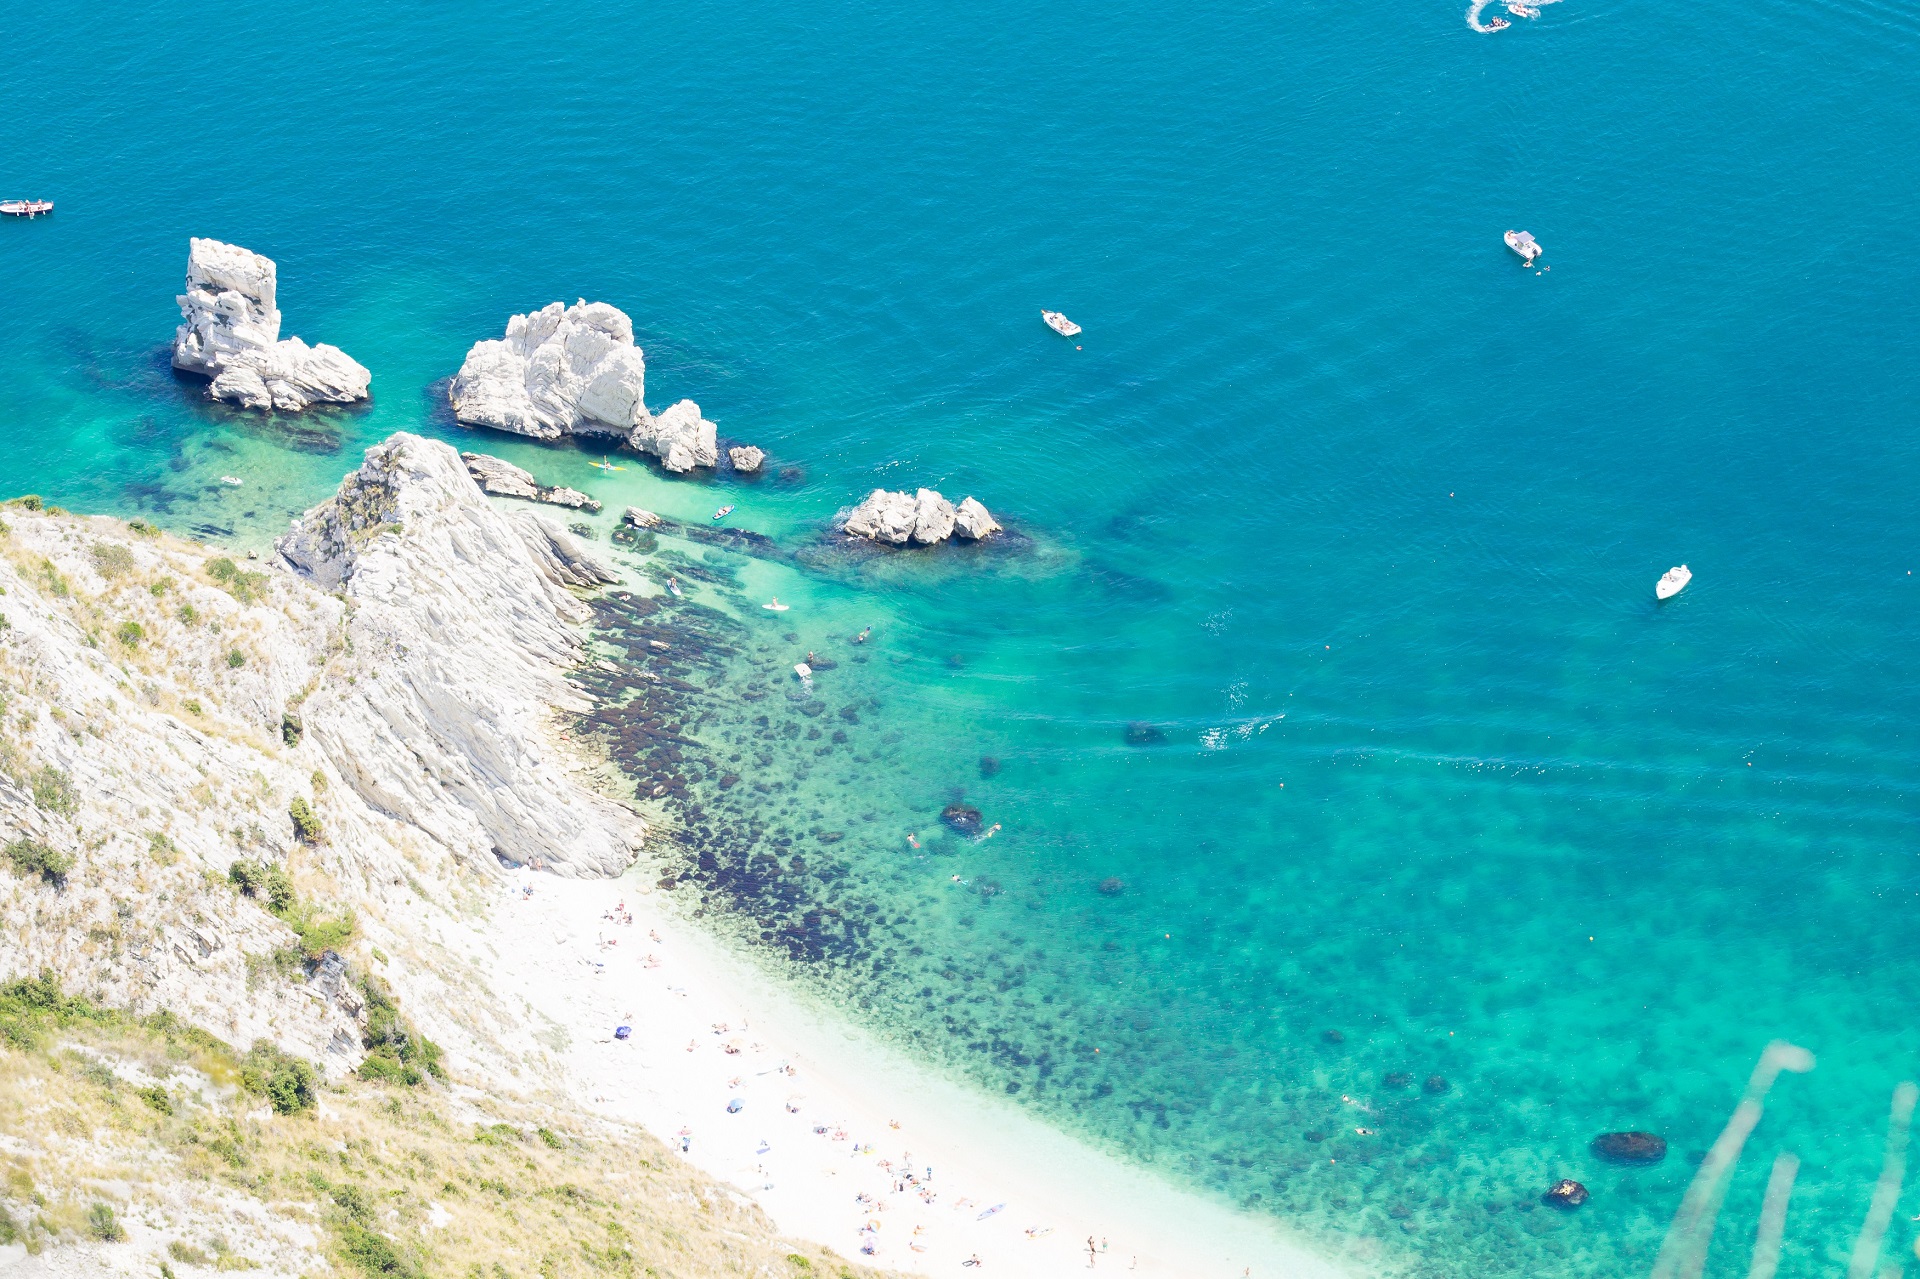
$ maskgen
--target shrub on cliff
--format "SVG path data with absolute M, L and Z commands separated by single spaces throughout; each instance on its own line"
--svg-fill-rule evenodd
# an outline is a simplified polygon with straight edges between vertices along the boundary
M 5 858 L 16 873 L 23 876 L 38 875 L 50 883 L 62 883 L 75 864 L 72 854 L 52 847 L 41 841 L 23 837 L 10 842 L 4 848 Z
M 77 810 L 77 797 L 70 776 L 63 770 L 48 764 L 36 771 L 31 777 L 31 789 L 35 805 L 44 810 L 71 818 Z
M 296 834 L 304 843 L 317 843 L 323 835 L 322 825 L 305 798 L 297 797 L 290 804 L 289 812 Z
M 131 572 L 135 567 L 134 557 L 128 547 L 115 543 L 95 542 L 90 549 L 95 569 L 101 577 L 110 580 Z
M 229 866 L 228 878 L 246 895 L 264 901 L 272 914 L 281 915 L 293 907 L 296 901 L 296 894 L 290 879 L 281 866 L 242 858 Z
M 310 1063 L 286 1053 L 267 1040 L 257 1040 L 240 1064 L 241 1082 L 248 1091 L 267 1100 L 277 1114 L 287 1115 L 301 1113 L 315 1107 L 317 1074 Z
M 241 604 L 249 604 L 265 597 L 268 582 L 267 575 L 260 572 L 242 569 L 232 559 L 222 556 L 209 560 L 205 566 L 207 573 Z
M 441 1060 L 442 1049 L 418 1032 L 401 1014 L 397 1002 L 383 981 L 371 974 L 360 976 L 358 981 L 364 1000 L 367 1024 L 361 1043 L 368 1053 L 359 1070 L 360 1078 L 412 1086 L 421 1084 L 427 1076 L 444 1080 L 446 1076 Z

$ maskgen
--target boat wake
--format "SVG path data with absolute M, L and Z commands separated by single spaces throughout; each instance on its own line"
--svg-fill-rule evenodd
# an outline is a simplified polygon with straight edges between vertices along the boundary
M 1534 19 L 1539 17 L 1543 7 L 1559 0 L 1472 0 L 1466 14 L 1466 22 L 1472 30 L 1485 34 L 1495 33 L 1512 25 L 1508 18 L 1496 16 L 1487 19 L 1483 16 L 1486 10 L 1496 5 L 1514 18 Z

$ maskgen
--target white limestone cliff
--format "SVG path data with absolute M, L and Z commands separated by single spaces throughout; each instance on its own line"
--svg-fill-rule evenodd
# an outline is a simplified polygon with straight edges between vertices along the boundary
M 634 342 L 631 318 L 610 304 L 580 300 L 570 308 L 557 301 L 536 312 L 510 317 L 504 338 L 476 342 L 449 388 L 449 401 L 458 422 L 549 440 L 570 436 L 616 436 L 631 449 L 656 456 L 668 471 L 678 473 L 717 465 L 716 428 L 691 400 L 683 400 L 655 415 L 645 405 L 645 355 Z
M 296 336 L 280 340 L 281 314 L 276 305 L 277 267 L 272 260 L 235 245 L 197 237 L 191 239 L 185 293 L 177 297 L 183 321 L 176 331 L 172 361 L 175 367 L 211 378 L 208 395 L 253 409 L 299 412 L 318 402 L 345 403 L 367 399 L 371 373 L 338 348 L 324 344 L 309 346 Z
M 339 1074 L 359 1064 L 362 1008 L 344 983 L 278 978 L 270 957 L 293 942 L 291 929 L 226 883 L 228 865 L 244 857 L 287 865 L 317 897 L 347 905 L 393 960 L 387 971 L 426 1030 L 458 1052 L 515 1027 L 509 1011 L 433 998 L 460 974 L 410 962 L 428 940 L 403 919 L 453 920 L 462 898 L 497 880 L 504 859 L 572 877 L 616 875 L 634 860 L 644 830 L 638 816 L 583 783 L 592 761 L 573 756 L 555 716 L 587 705 L 566 677 L 585 657 L 577 626 L 588 610 L 574 592 L 610 578 L 551 518 L 489 504 L 449 446 L 401 434 L 373 449 L 332 499 L 308 512 L 277 546 L 283 561 L 258 571 L 208 548 L 101 519 L 0 508 L 0 845 L 24 841 L 71 861 L 62 875 L 30 874 L 16 857 L 0 865 L 0 981 L 51 970 L 67 988 L 140 1013 L 165 1008 L 239 1046 L 264 1037 Z M 301 840 L 288 814 L 294 799 L 312 806 L 323 831 L 317 843 Z

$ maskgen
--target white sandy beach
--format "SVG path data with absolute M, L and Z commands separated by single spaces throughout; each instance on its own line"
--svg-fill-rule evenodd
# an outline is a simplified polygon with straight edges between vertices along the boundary
M 850 1028 L 807 1015 L 797 1000 L 675 915 L 664 895 L 642 893 L 633 877 L 617 881 L 566 880 L 519 871 L 496 905 L 484 942 L 498 955 L 488 965 L 496 996 L 527 1001 L 566 1030 L 567 1086 L 582 1104 L 606 1116 L 646 1126 L 703 1170 L 737 1187 L 763 1207 L 783 1231 L 885 1267 L 939 1276 L 973 1273 L 964 1263 L 977 1256 L 981 1273 L 1047 1277 L 1089 1269 L 1088 1237 L 1095 1242 L 1092 1270 L 1146 1275 L 1336 1279 L 1351 1273 L 1253 1219 L 1179 1191 L 1045 1127 L 1008 1104 L 942 1080 Z M 632 923 L 607 918 L 623 901 Z

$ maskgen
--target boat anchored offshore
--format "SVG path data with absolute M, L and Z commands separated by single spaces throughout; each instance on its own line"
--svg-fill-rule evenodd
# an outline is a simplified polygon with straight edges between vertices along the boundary
M 1509 248 L 1522 258 L 1524 263 L 1531 265 L 1543 252 L 1543 248 L 1529 232 L 1509 230 L 1504 235 L 1503 240 Z
M 1659 580 L 1656 585 L 1656 597 L 1660 600 L 1666 600 L 1680 593 L 1690 582 L 1692 575 L 1688 567 L 1684 564 L 1669 569 Z
M 1041 313 L 1043 320 L 1049 328 L 1064 337 L 1073 337 L 1082 333 L 1082 327 L 1072 322 L 1060 312 L 1044 310 Z
M 0 200 L 0 214 L 30 218 L 50 214 L 54 208 L 53 201 L 35 200 Z

